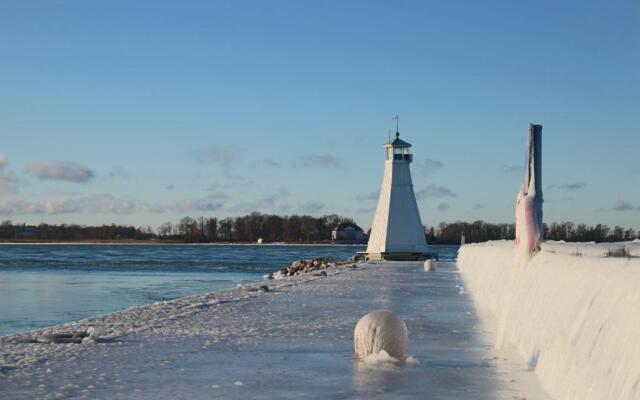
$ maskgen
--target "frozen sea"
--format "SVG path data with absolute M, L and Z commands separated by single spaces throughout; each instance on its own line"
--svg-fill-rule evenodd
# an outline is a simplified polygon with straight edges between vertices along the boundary
M 38 328 L 86 318 L 140 305 L 233 287 L 237 285 L 261 280 L 263 274 L 275 271 L 297 259 L 323 257 L 342 259 L 353 256 L 356 252 L 364 250 L 364 246 L 318 245 L 101 245 L 47 244 L 13 244 L 0 246 L 0 336 L 28 331 Z M 457 246 L 432 246 L 442 259 L 453 259 L 457 251 Z

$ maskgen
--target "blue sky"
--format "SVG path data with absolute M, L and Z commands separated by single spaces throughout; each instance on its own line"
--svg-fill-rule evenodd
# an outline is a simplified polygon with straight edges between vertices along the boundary
M 416 161 L 412 167 L 423 223 L 429 225 L 456 220 L 513 221 L 513 203 L 523 175 L 525 137 L 529 121 L 543 124 L 543 180 L 546 222 L 566 220 L 640 228 L 640 109 L 640 6 L 637 1 L 367 1 L 4 1 L 0 7 L 0 218 L 24 222 L 122 223 L 153 226 L 188 215 L 232 216 L 254 211 L 281 213 L 340 214 L 354 217 L 364 228 L 370 226 L 383 167 L 383 149 L 392 116 L 399 113 L 401 137 L 412 143 Z

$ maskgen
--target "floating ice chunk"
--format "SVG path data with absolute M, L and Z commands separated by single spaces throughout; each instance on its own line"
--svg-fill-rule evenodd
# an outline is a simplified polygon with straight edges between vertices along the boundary
M 234 386 L 239 386 L 237 387 L 242 386 L 243 386 L 243 383 L 240 381 L 235 381 L 234 384 Z
M 357 322 L 354 332 L 354 339 L 355 357 L 359 359 L 364 359 L 371 355 L 375 355 L 383 351 L 389 356 L 399 360 L 405 360 L 405 351 L 408 340 L 408 334 L 406 325 L 404 321 L 389 311 L 383 310 L 377 310 L 366 315 Z

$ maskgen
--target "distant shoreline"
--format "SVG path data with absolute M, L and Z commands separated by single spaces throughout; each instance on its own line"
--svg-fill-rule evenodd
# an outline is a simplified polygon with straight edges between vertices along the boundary
M 347 243 L 325 242 L 283 242 L 263 243 L 259 244 L 254 242 L 213 242 L 193 243 L 171 240 L 97 240 L 69 241 L 54 241 L 32 240 L 10 240 L 0 239 L 0 245 L 184 245 L 213 246 L 229 245 L 250 246 L 365 246 L 367 243 Z

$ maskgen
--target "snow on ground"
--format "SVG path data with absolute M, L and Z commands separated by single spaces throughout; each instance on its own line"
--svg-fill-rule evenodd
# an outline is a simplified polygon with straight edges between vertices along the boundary
M 394 263 L 358 264 L 357 268 L 342 266 L 329 269 L 326 277 L 305 275 L 139 307 L 99 317 L 22 334 L 0 338 L 0 391 L 2 399 L 63 398 L 119 399 L 230 398 L 355 399 L 359 398 L 510 399 L 545 399 L 536 376 L 527 370 L 525 362 L 514 354 L 496 352 L 487 338 L 490 333 L 478 321 L 471 300 L 463 290 L 460 276 L 453 263 L 441 262 L 437 271 L 424 273 L 422 263 Z M 388 309 L 406 321 L 409 334 L 408 352 L 416 359 L 404 364 L 359 362 L 354 360 L 353 331 L 356 322 L 367 313 L 378 309 Z M 95 326 L 100 337 L 78 344 L 32 343 L 38 335 L 85 330 Z M 269 285 L 269 291 L 259 290 L 262 284 Z
M 517 267 L 515 261 L 515 251 L 511 241 L 501 241 L 462 246 L 459 253 L 458 266 L 486 324 L 496 326 L 496 348 L 513 345 L 539 377 L 544 387 L 554 399 L 563 400 L 575 399 L 584 400 L 640 399 L 640 272 L 640 241 L 610 244 L 544 242 L 540 251 L 527 264 Z
M 605 243 L 584 242 L 572 243 L 566 243 L 563 241 L 550 241 L 542 243 L 542 250 L 550 253 L 576 255 L 592 257 L 640 257 L 640 238 L 629 242 Z

